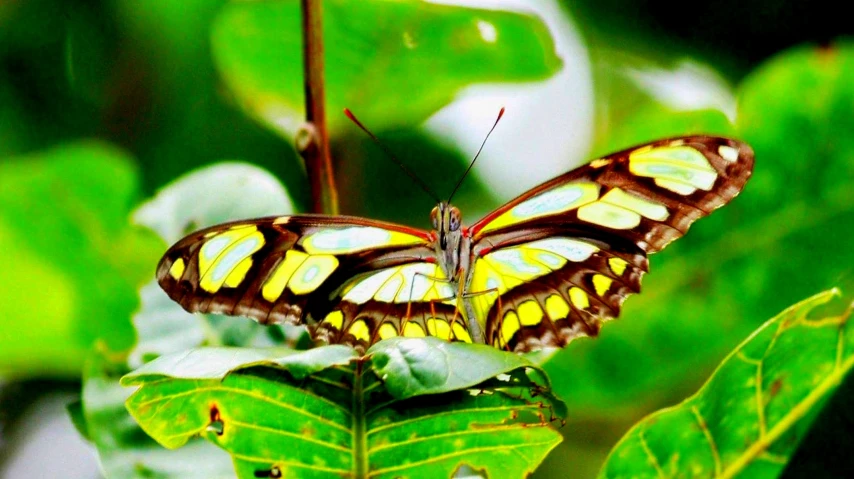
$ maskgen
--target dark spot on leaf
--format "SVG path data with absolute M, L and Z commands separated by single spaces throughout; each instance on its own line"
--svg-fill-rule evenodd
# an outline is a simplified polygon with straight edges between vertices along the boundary
M 224 423 L 220 415 L 220 413 L 216 405 L 212 404 L 210 410 L 210 422 L 207 428 L 207 430 L 215 433 L 216 435 L 221 436 L 224 432 Z
M 779 393 L 782 388 L 783 384 L 783 382 L 782 378 L 776 378 L 772 383 L 769 392 L 769 399 L 773 398 Z

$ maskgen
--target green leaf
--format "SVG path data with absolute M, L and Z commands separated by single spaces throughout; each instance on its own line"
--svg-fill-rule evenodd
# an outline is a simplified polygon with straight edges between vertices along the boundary
M 198 379 L 223 379 L 233 371 L 261 365 L 276 366 L 288 371 L 296 379 L 301 379 L 316 372 L 336 366 L 344 366 L 358 356 L 352 348 L 341 345 L 331 345 L 304 351 L 296 351 L 283 348 L 270 348 L 262 349 L 226 347 L 193 349 L 162 356 L 144 365 L 123 378 L 122 384 L 126 386 L 138 385 L 170 377 Z
M 96 447 L 104 475 L 109 478 L 132 478 L 145 479 L 154 477 L 163 479 L 174 478 L 225 479 L 234 477 L 229 456 L 214 446 L 202 440 L 195 440 L 179 451 L 167 451 L 146 435 L 132 419 L 123 404 L 132 391 L 119 385 L 119 377 L 128 370 L 120 358 L 112 358 L 95 352 L 89 358 L 85 371 L 82 398 L 84 418 L 89 437 Z
M 138 195 L 138 174 L 124 153 L 107 144 L 89 141 L 76 143 L 5 160 L 0 166 L 0 251 L 4 251 L 4 274 L 0 276 L 0 332 L 0 375 L 26 377 L 36 375 L 59 376 L 79 374 L 88 350 L 96 340 L 103 340 L 110 349 L 129 348 L 135 337 L 129 318 L 138 303 L 135 290 L 151 275 L 164 243 L 150 234 L 128 224 L 127 216 Z
M 396 2 L 372 1 L 355 4 L 340 0 L 323 2 L 323 25 L 326 73 L 325 83 L 329 128 L 334 137 L 347 122 L 341 110 L 348 107 L 377 130 L 419 123 L 453 99 L 462 88 L 475 83 L 541 80 L 555 72 L 561 64 L 547 29 L 536 17 L 515 13 L 441 5 L 424 2 Z M 213 54 L 224 80 L 246 109 L 263 123 L 290 138 L 304 119 L 301 24 L 298 2 L 234 2 L 225 6 L 213 27 L 212 40 Z
M 371 347 L 367 353 L 372 359 L 373 366 L 377 374 L 384 379 L 385 386 L 392 396 L 403 399 L 418 395 L 442 393 L 472 387 L 489 378 L 524 368 L 536 368 L 536 365 L 525 357 L 517 354 L 509 354 L 487 345 L 448 342 L 434 337 L 416 338 L 395 337 L 378 343 Z M 467 367 L 458 367 L 463 363 Z
M 687 471 L 694 477 L 732 477 L 739 473 L 751 477 L 777 477 L 794 451 L 822 402 L 854 365 L 854 328 L 850 322 L 851 305 L 842 313 L 830 312 L 824 305 L 840 294 L 836 289 L 815 296 L 793 306 L 766 323 L 726 358 L 709 380 L 697 393 L 678 405 L 653 414 L 632 428 L 612 451 L 599 477 L 631 477 L 644 476 L 675 477 Z
M 365 358 L 357 359 L 353 349 L 333 345 L 282 355 L 280 351 L 206 348 L 159 358 L 125 377 L 124 383 L 142 386 L 129 399 L 126 407 L 149 435 L 166 447 L 177 448 L 198 434 L 232 454 L 238 477 L 335 477 L 348 474 L 356 477 L 449 476 L 463 465 L 508 477 L 522 477 L 532 471 L 561 438 L 549 425 L 555 410 L 545 385 L 525 373 L 532 363 L 517 355 L 465 345 L 448 349 L 448 342 L 427 338 L 379 342 Z M 474 372 L 460 378 L 439 381 L 441 367 L 432 366 L 432 358 L 443 358 L 451 365 L 467 364 Z

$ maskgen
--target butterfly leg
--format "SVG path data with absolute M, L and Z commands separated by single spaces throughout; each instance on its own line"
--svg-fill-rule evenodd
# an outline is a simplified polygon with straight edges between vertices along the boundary
M 442 318 L 443 314 L 436 311 L 436 304 L 455 300 L 458 295 L 454 292 L 454 288 L 450 288 L 450 296 L 446 297 L 440 297 L 441 291 L 436 288 L 436 283 L 450 284 L 454 285 L 455 281 L 441 277 L 436 277 L 418 272 L 414 272 L 412 281 L 409 286 L 409 290 L 406 303 L 406 310 L 401 320 L 400 328 L 401 334 L 406 328 L 407 323 L 413 319 L 413 305 L 419 303 L 429 303 L 429 317 L 424 317 L 422 327 L 428 333 L 430 327 L 428 324 L 428 318 Z M 416 297 L 416 286 L 422 281 L 427 282 L 427 287 L 417 293 L 419 297 Z
M 475 339 L 475 342 L 486 344 L 486 340 L 485 333 L 482 326 L 478 321 L 471 303 L 470 299 L 480 296 L 492 294 L 496 294 L 496 299 L 498 303 L 499 312 L 501 309 L 501 296 L 500 291 L 496 288 L 491 288 L 480 291 L 472 292 L 464 292 L 462 285 L 460 288 L 460 297 L 464 300 L 463 302 L 467 308 L 469 329 Z

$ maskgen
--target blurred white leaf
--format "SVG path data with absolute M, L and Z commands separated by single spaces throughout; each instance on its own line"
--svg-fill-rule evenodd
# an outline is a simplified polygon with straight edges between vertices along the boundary
M 265 170 L 249 164 L 232 162 L 211 165 L 191 172 L 178 178 L 159 191 L 154 198 L 140 206 L 132 215 L 133 222 L 152 228 L 169 243 L 175 242 L 190 231 L 228 221 L 273 215 L 284 215 L 293 213 L 293 204 L 286 191 L 277 178 Z

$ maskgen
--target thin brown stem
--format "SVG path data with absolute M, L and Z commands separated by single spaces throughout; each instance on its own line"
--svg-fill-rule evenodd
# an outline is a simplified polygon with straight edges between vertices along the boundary
M 323 32 L 322 27 L 322 0 L 301 0 L 302 16 L 305 103 L 306 111 L 306 123 L 297 134 L 296 147 L 304 160 L 311 188 L 312 202 L 312 211 L 316 213 L 338 214 L 338 201 L 331 159 L 325 112 Z

